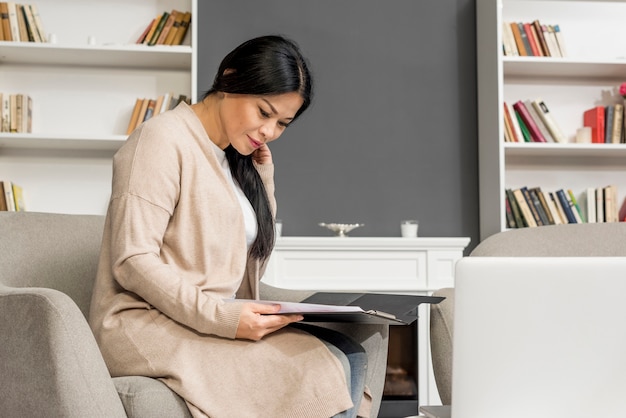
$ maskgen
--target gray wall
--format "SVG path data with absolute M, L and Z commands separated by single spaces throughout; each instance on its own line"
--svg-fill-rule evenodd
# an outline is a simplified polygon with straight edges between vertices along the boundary
M 271 146 L 276 167 L 278 215 L 283 221 L 283 236 L 330 235 L 328 231 L 316 225 L 320 222 L 365 223 L 350 236 L 399 236 L 401 219 L 419 219 L 419 236 L 438 237 L 470 236 L 472 240 L 471 248 L 478 243 L 478 194 L 475 45 L 475 0 L 228 0 L 199 3 L 199 96 L 208 89 L 222 57 L 244 40 L 264 34 L 282 34 L 296 40 L 309 60 L 316 80 L 314 105 Z

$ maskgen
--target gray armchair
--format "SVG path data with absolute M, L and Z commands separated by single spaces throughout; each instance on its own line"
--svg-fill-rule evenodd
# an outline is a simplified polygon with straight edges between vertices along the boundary
M 104 221 L 103 216 L 51 214 L 27 212 L 0 212 L 0 350 L 0 415 L 8 417 L 37 416 L 72 418 L 97 417 L 191 417 L 183 400 L 158 380 L 139 376 L 111 378 L 86 320 L 96 271 Z M 377 415 L 380 405 L 386 371 L 388 327 L 380 325 L 327 324 L 332 327 L 353 337 L 363 345 L 369 357 L 367 383 L 373 395 L 373 416 Z M 265 299 L 300 301 L 314 292 L 278 289 L 263 285 L 262 294 Z
M 493 235 L 483 241 L 471 252 L 470 256 L 489 257 L 605 257 L 626 257 L 626 223 L 593 223 L 591 224 L 576 224 L 556 225 L 510 230 Z M 435 379 L 441 400 L 444 405 L 451 405 L 452 350 L 454 315 L 454 288 L 444 288 L 433 293 L 447 298 L 440 303 L 430 306 L 431 312 L 430 320 L 431 354 Z

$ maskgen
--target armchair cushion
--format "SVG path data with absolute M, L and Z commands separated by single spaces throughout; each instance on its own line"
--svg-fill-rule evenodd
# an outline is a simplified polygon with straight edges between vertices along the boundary
M 185 401 L 162 382 L 156 379 L 140 376 L 113 377 L 113 382 L 126 412 L 127 416 L 131 418 L 167 418 L 176 417 L 185 418 L 192 418 Z

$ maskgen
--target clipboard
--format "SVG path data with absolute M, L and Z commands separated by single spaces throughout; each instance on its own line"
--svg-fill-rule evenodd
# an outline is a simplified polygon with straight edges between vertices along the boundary
M 272 305 L 281 305 L 281 310 L 267 315 L 298 314 L 304 315 L 303 322 L 342 322 L 399 325 L 411 325 L 418 317 L 418 306 L 423 303 L 436 304 L 446 298 L 442 297 L 370 293 L 317 292 L 300 302 L 293 302 L 262 300 L 224 299 L 225 303 L 251 302 Z
M 445 297 L 410 295 L 371 293 L 316 292 L 301 303 L 329 305 L 341 307 L 351 307 L 360 309 L 360 311 L 352 312 L 304 312 L 304 322 L 349 322 L 396 325 L 410 325 L 418 319 L 418 306 L 423 303 L 436 304 L 445 299 Z

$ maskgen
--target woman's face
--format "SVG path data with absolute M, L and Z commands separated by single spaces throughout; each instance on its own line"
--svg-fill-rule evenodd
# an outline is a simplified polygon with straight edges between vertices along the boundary
M 302 97 L 297 92 L 283 93 L 285 94 L 262 96 L 224 93 L 220 114 L 223 132 L 232 146 L 242 155 L 250 155 L 258 148 L 278 138 L 293 119 L 303 103 Z

